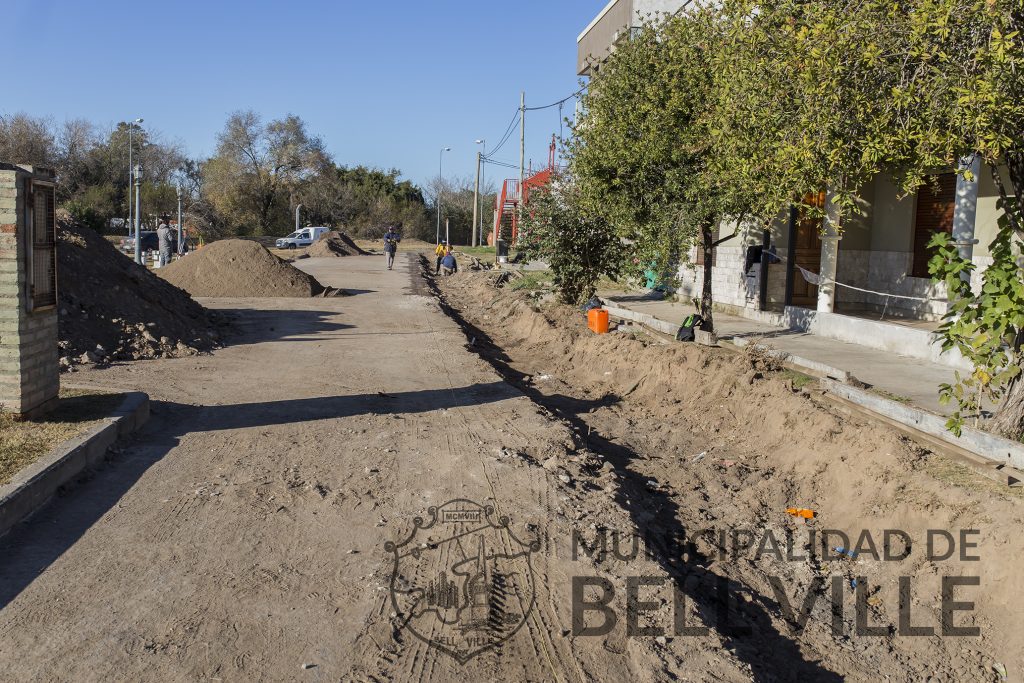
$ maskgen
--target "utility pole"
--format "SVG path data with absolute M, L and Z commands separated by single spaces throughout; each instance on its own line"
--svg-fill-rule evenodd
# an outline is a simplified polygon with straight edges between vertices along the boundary
M 451 147 L 445 147 L 440 150 L 439 155 L 438 195 L 436 200 L 437 208 L 436 244 L 440 244 L 440 227 L 442 203 L 443 183 L 443 153 L 446 151 L 450 151 Z
M 298 203 L 295 210 L 295 232 L 298 232 L 300 229 L 300 210 L 303 205 Z
M 521 91 L 520 119 L 521 123 L 520 157 L 519 174 L 519 196 L 520 200 L 519 205 L 521 208 L 522 202 L 523 188 L 523 184 L 525 177 L 525 91 Z
M 449 247 L 451 246 L 449 230 L 449 218 L 445 218 L 446 238 L 446 243 Z
M 479 199 L 480 181 L 481 159 L 481 153 L 479 150 L 476 155 L 476 176 L 474 188 L 473 211 L 472 233 L 471 246 L 477 247 L 478 220 L 479 214 Z

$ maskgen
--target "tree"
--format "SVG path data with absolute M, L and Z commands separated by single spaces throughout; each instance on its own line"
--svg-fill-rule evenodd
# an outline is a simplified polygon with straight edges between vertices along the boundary
M 44 119 L 32 117 L 24 113 L 18 113 L 10 116 L 0 116 L 0 160 L 11 163 L 53 167 L 58 157 L 50 122 Z
M 627 242 L 634 254 L 633 271 L 651 268 L 661 272 L 669 271 L 692 244 L 699 244 L 705 255 L 703 294 L 700 303 L 704 329 L 713 330 L 712 253 L 719 224 L 726 219 L 742 221 L 749 212 L 748 195 L 725 181 L 729 178 L 713 172 L 712 159 L 719 153 L 712 132 L 716 99 L 714 65 L 717 54 L 723 49 L 723 26 L 716 9 L 702 8 L 643 25 L 611 55 L 591 83 L 584 100 L 585 116 L 574 126 L 568 149 L 571 171 L 579 187 L 577 193 L 585 213 L 599 217 L 617 229 L 620 238 Z
M 936 236 L 932 243 L 937 252 L 929 264 L 932 275 L 945 282 L 951 306 L 940 331 L 945 349 L 956 348 L 973 363 L 973 371 L 940 388 L 942 402 L 956 401 L 957 407 L 948 426 L 958 434 L 967 416 L 980 414 L 984 399 L 999 403 L 999 408 L 989 427 L 995 432 L 1014 439 L 1024 438 L 1024 258 L 1024 120 L 1024 5 L 1018 0 L 992 0 L 988 2 L 950 2 L 935 2 L 919 23 L 918 37 L 921 53 L 946 55 L 942 61 L 931 60 L 917 87 L 929 98 L 917 98 L 926 105 L 913 112 L 922 123 L 935 131 L 933 146 L 947 156 L 976 154 L 984 161 L 998 189 L 1002 214 L 990 252 L 993 262 L 982 274 L 980 292 L 971 291 L 970 276 L 976 265 L 964 258 L 944 233 Z
M 216 153 L 204 166 L 204 188 L 216 214 L 232 233 L 262 235 L 284 230 L 290 223 L 293 202 L 303 185 L 330 163 L 321 139 L 309 133 L 301 119 L 293 115 L 266 123 L 253 111 L 244 111 L 230 115 L 223 132 L 219 135 Z
M 733 0 L 724 4 L 729 47 L 717 70 L 723 103 L 721 123 L 713 128 L 714 135 L 733 144 L 723 145 L 715 163 L 722 176 L 746 183 L 757 199 L 761 216 L 774 215 L 806 194 L 829 189 L 824 229 L 840 234 L 842 216 L 859 211 L 861 187 L 880 172 L 890 172 L 906 192 L 914 191 L 938 168 L 970 173 L 959 160 L 980 154 L 996 181 L 1006 215 L 991 251 L 997 262 L 985 276 L 981 295 L 976 297 L 961 279 L 973 269 L 942 237 L 936 239 L 939 256 L 932 264 L 932 273 L 946 282 L 952 306 L 942 329 L 946 348 L 958 348 L 975 363 L 975 373 L 942 387 L 942 398 L 960 403 L 950 428 L 959 429 L 965 412 L 978 412 L 980 393 L 1005 401 L 992 426 L 1001 433 L 1020 436 L 1024 422 L 1024 383 L 1020 379 L 1021 313 L 1019 247 L 1024 185 L 1024 91 L 1022 87 L 1022 5 L 1020 0 L 811 0 Z M 1007 191 L 998 169 L 1005 162 L 1012 191 Z
M 543 260 L 549 264 L 560 299 L 569 304 L 581 304 L 593 296 L 600 275 L 618 276 L 624 264 L 624 246 L 609 222 L 600 215 L 586 213 L 577 194 L 579 187 L 565 177 L 555 177 L 549 185 L 541 190 L 531 192 L 530 203 L 521 223 L 517 246 L 527 258 Z

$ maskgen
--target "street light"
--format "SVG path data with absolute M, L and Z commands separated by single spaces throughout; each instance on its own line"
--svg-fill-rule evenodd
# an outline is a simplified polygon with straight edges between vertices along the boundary
M 479 232 L 479 244 L 483 247 L 483 216 L 482 197 L 479 193 L 479 189 L 482 185 L 485 188 L 484 180 L 485 176 L 484 168 L 480 158 L 486 158 L 486 139 L 477 139 L 473 142 L 483 145 L 482 153 L 478 155 L 476 191 L 474 198 L 474 216 L 476 216 L 479 207 L 479 228 L 475 218 L 473 227 L 474 235 L 473 241 L 477 242 L 477 232 Z
M 141 249 L 141 238 L 140 234 L 141 222 L 141 188 L 143 171 L 141 164 L 134 166 L 135 188 L 135 239 L 134 243 L 135 259 L 137 263 L 142 264 Z
M 128 124 L 129 128 L 129 184 L 128 189 L 129 195 L 128 199 L 129 211 L 128 221 L 130 234 L 133 223 L 133 216 L 132 188 L 133 180 L 132 176 L 133 170 L 133 158 L 132 160 L 133 149 L 132 134 L 136 125 L 141 124 L 144 119 L 138 118 Z
M 447 151 L 451 151 L 451 147 L 445 147 L 440 150 L 439 157 L 439 171 L 438 186 L 437 209 L 437 219 L 436 240 L 436 244 L 440 244 L 440 231 L 441 209 L 441 199 L 443 188 L 443 178 L 442 171 L 443 153 Z
M 176 184 L 177 206 L 177 250 L 180 255 L 182 252 L 182 236 L 183 232 L 182 221 L 182 190 L 180 182 Z

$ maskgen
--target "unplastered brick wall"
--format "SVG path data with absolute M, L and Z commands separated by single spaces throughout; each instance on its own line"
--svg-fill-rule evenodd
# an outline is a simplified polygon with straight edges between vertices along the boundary
M 27 251 L 30 239 L 25 222 L 26 198 L 24 194 L 27 180 L 34 176 L 30 171 L 0 163 L 0 409 L 21 415 L 29 415 L 43 410 L 56 399 L 59 389 L 59 373 L 57 339 L 57 311 L 53 308 L 29 312 L 27 305 Z
M 746 253 L 745 247 L 741 246 L 720 246 L 716 248 L 716 255 L 712 273 L 712 295 L 715 302 L 740 307 L 757 307 L 759 268 L 752 268 L 748 277 L 743 271 Z M 692 265 L 696 258 L 696 250 L 691 250 L 690 257 L 691 263 L 681 265 L 678 272 L 680 281 L 679 297 L 687 299 L 700 296 L 703 288 L 703 265 Z

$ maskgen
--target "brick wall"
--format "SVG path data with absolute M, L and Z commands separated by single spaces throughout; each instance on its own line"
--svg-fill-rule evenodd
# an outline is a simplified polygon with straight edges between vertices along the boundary
M 0 409 L 22 415 L 29 415 L 45 409 L 57 396 L 59 389 L 59 371 L 57 341 L 57 312 L 55 308 L 31 312 L 27 311 L 26 264 L 28 241 L 25 214 L 24 180 L 31 177 L 31 173 L 0 164 Z

